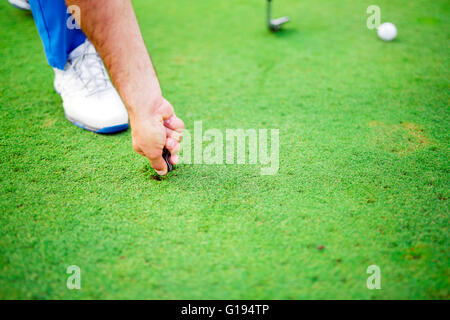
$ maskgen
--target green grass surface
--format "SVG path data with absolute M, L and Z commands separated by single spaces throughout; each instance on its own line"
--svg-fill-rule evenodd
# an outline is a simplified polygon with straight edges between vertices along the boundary
M 190 130 L 195 120 L 203 120 L 203 128 L 280 128 L 280 170 L 276 176 L 260 176 L 258 165 L 181 165 L 163 181 L 154 180 L 146 160 L 132 151 L 130 132 L 111 136 L 97 135 L 77 128 L 64 119 L 60 97 L 52 90 L 53 72 L 47 65 L 38 34 L 30 16 L 0 1 L 0 161 L 0 297 L 41 299 L 142 298 L 159 299 L 252 298 L 265 299 L 359 298 L 366 299 L 449 298 L 449 71 L 450 3 L 445 0 L 377 0 L 382 10 L 382 20 L 396 23 L 400 35 L 394 43 L 381 42 L 366 26 L 366 9 L 373 1 L 326 0 L 316 1 L 276 0 L 275 15 L 289 14 L 293 20 L 285 31 L 274 36 L 264 29 L 264 0 L 234 1 L 138 1 L 134 2 L 147 46 L 157 67 L 164 92 Z M 82 271 L 82 291 L 66 289 L 66 268 L 70 265 L 79 265 Z M 382 290 L 366 289 L 366 268 L 373 264 L 381 267 Z

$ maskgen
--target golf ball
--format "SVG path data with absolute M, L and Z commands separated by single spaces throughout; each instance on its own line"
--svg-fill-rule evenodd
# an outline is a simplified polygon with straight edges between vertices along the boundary
M 382 40 L 387 41 L 391 41 L 395 39 L 397 35 L 397 29 L 395 25 L 391 23 L 387 22 L 382 24 L 378 27 L 378 35 Z

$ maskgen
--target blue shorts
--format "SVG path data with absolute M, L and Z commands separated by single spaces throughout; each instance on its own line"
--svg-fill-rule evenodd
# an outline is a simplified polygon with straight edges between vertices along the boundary
M 63 70 L 67 62 L 68 57 L 71 52 L 80 45 L 85 42 L 86 37 L 80 28 L 68 28 L 68 21 L 72 15 L 66 11 L 68 10 L 64 0 L 29 0 L 29 2 L 36 25 L 44 46 L 44 48 L 48 62 L 53 67 Z

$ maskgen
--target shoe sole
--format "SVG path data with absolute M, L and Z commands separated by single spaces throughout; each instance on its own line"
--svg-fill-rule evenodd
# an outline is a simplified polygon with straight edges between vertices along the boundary
M 66 119 L 73 124 L 78 127 L 88 131 L 94 132 L 100 134 L 112 134 L 121 132 L 127 130 L 129 127 L 128 123 L 124 124 L 121 124 L 113 126 L 101 128 L 96 128 L 90 127 L 70 118 L 66 115 L 65 114 Z

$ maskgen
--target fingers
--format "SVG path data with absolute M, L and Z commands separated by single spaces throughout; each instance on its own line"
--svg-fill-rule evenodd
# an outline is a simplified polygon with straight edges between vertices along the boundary
M 174 109 L 172 105 L 166 100 L 164 99 L 158 109 L 161 114 L 164 121 L 174 116 Z
M 167 165 L 165 161 L 162 156 L 160 156 L 158 157 L 153 159 L 148 157 L 150 161 L 152 167 L 154 168 L 158 175 L 159 175 L 163 176 L 167 174 L 168 170 Z
M 165 147 L 170 151 L 171 155 L 169 161 L 174 165 L 178 163 L 179 159 L 177 154 L 181 148 L 182 132 L 184 128 L 184 125 L 183 121 L 175 116 L 174 116 L 164 122 L 166 129 L 166 142 Z
M 158 100 L 158 105 L 152 110 L 151 117 L 135 118 L 132 125 L 133 145 L 134 149 L 140 154 L 146 156 L 157 173 L 162 176 L 168 174 L 168 169 L 167 164 L 162 155 L 164 146 L 170 153 L 169 162 L 172 164 L 177 164 L 179 160 L 179 156 L 177 154 L 181 148 L 180 143 L 182 139 L 182 133 L 184 129 L 184 122 L 174 114 L 174 110 L 171 104 L 163 98 L 162 100 Z
M 181 133 L 184 129 L 184 122 L 175 115 L 174 115 L 170 117 L 166 119 L 165 118 L 164 125 L 165 127 L 177 132 Z
M 177 155 L 172 155 L 169 160 L 170 160 L 170 162 L 174 165 L 178 164 L 179 160 L 179 156 Z
M 152 167 L 154 168 L 158 175 L 165 176 L 168 172 L 168 170 L 167 165 L 161 153 L 160 155 L 154 158 L 148 157 L 150 161 Z M 175 164 L 177 164 L 179 159 L 177 154 L 180 150 L 180 143 L 175 140 L 171 139 L 173 138 L 168 138 L 167 140 L 166 138 L 166 143 L 165 147 L 168 149 L 171 154 L 170 158 L 169 159 L 170 163 Z
M 180 143 L 175 140 L 171 138 L 167 138 L 166 140 L 166 144 L 165 145 L 167 149 L 168 149 L 171 154 L 172 155 L 173 155 L 177 154 L 180 150 L 181 146 L 180 147 Z
M 182 133 L 175 131 L 166 127 L 166 139 L 170 138 L 180 143 L 182 139 Z

